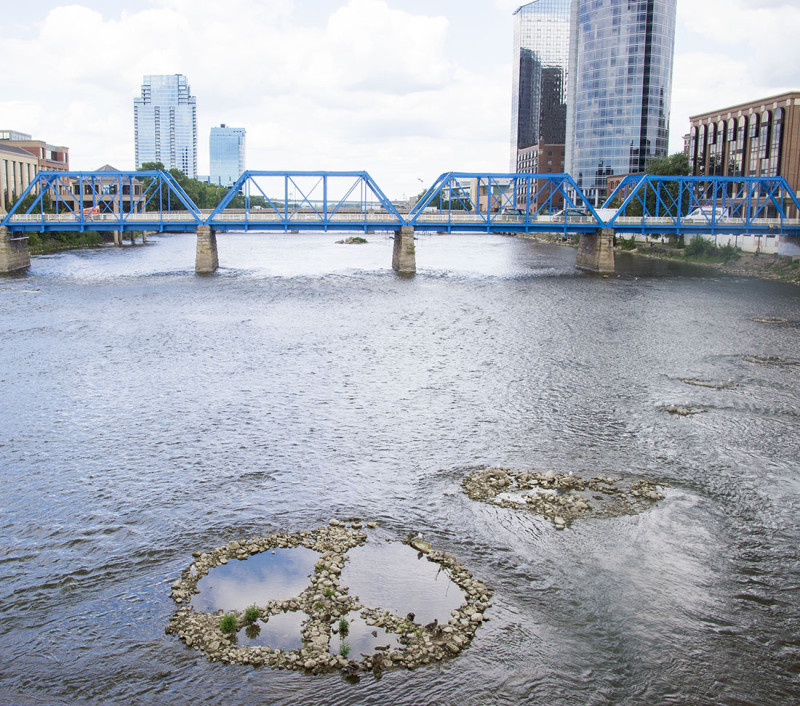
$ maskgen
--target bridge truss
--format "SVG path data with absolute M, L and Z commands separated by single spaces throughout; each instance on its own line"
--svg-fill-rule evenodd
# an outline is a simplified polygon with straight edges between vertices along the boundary
M 203 214 L 174 178 L 167 171 L 125 171 L 76 172 L 40 171 L 0 223 L 18 231 L 124 231 L 137 230 L 180 231 L 194 230 L 204 222 Z
M 572 233 L 591 232 L 604 225 L 602 220 L 593 206 L 568 174 L 488 173 L 449 172 L 441 175 L 420 199 L 407 217 L 410 224 L 417 230 L 499 232 L 555 232 Z
M 641 175 L 625 177 L 601 208 L 596 209 L 569 175 L 448 172 L 441 174 L 409 213 L 401 213 L 367 172 L 287 171 L 248 171 L 243 173 L 214 210 L 200 210 L 173 176 L 164 171 L 132 171 L 62 172 L 42 171 L 35 178 L 0 223 L 14 233 L 57 231 L 155 231 L 192 232 L 202 225 L 217 231 L 398 231 L 405 226 L 420 231 L 461 232 L 549 232 L 565 236 L 593 232 L 604 227 L 619 233 L 658 235 L 737 234 L 800 235 L 800 202 L 783 177 L 669 177 Z
M 800 202 L 783 177 L 709 177 L 632 175 L 623 179 L 607 199 L 603 209 L 612 212 L 605 225 L 620 233 L 665 234 L 669 235 L 734 233 L 767 234 L 779 232 L 800 235 Z
M 265 171 L 246 171 L 239 178 L 217 207 L 207 216 L 205 224 L 217 231 L 246 231 L 250 230 L 271 231 L 329 230 L 362 231 L 376 230 L 395 231 L 405 224 L 403 217 L 367 172 Z

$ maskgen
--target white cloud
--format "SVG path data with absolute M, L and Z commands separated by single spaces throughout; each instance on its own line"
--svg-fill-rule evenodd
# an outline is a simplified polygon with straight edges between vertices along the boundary
M 149 8 L 124 12 L 115 20 L 80 4 L 57 6 L 44 17 L 33 38 L 0 37 L 10 55 L 27 57 L 13 74 L 0 78 L 0 112 L 8 126 L 69 147 L 74 168 L 93 168 L 107 161 L 121 168 L 133 167 L 132 103 L 144 74 L 185 73 L 198 102 L 200 170 L 206 166 L 208 129 L 219 121 L 248 128 L 248 166 L 255 168 L 346 168 L 384 171 L 388 191 L 409 191 L 419 172 L 450 169 L 447 160 L 474 153 L 476 161 L 497 170 L 506 166 L 508 123 L 506 103 L 510 80 L 493 72 L 469 73 L 445 53 L 449 24 L 446 17 L 416 14 L 394 9 L 384 0 L 348 0 L 332 12 L 326 22 L 303 26 L 292 15 L 292 3 L 239 0 L 153 0 Z

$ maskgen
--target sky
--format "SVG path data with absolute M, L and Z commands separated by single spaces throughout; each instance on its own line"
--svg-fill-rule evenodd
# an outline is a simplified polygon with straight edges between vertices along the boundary
M 133 103 L 145 74 L 186 74 L 197 102 L 199 174 L 207 174 L 209 128 L 222 123 L 247 129 L 247 168 L 270 170 L 367 170 L 391 199 L 412 196 L 445 171 L 509 171 L 513 14 L 520 0 L 51 0 L 0 0 L 0 129 L 13 129 L 70 149 L 71 169 L 94 169 L 107 163 L 124 170 L 134 168 Z M 678 0 L 669 152 L 681 151 L 691 115 L 800 88 L 800 0 Z

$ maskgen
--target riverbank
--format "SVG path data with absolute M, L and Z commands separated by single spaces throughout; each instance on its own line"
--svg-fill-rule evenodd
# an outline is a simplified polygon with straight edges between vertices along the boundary
M 681 249 L 661 244 L 647 245 L 641 244 L 633 250 L 626 250 L 616 246 L 615 252 L 626 253 L 652 259 L 666 260 L 711 268 L 727 275 L 752 277 L 761 279 L 779 281 L 800 285 L 800 262 L 784 256 L 746 253 L 739 253 L 739 257 L 725 262 L 716 262 L 701 258 L 686 257 Z M 553 243 L 577 248 L 578 237 L 565 239 L 560 235 L 532 234 L 523 234 L 522 237 L 540 242 Z

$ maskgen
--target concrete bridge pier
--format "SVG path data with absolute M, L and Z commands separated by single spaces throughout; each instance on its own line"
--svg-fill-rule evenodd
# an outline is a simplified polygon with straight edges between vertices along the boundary
M 195 269 L 196 273 L 201 274 L 212 273 L 217 270 L 219 265 L 216 238 L 216 232 L 209 226 L 204 225 L 197 228 L 196 264 Z
M 415 248 L 414 241 L 414 230 L 413 226 L 402 226 L 399 231 L 395 232 L 393 251 L 392 268 L 400 274 L 414 274 L 416 270 Z
M 614 229 L 598 229 L 597 233 L 581 234 L 576 262 L 576 267 L 584 270 L 601 274 L 613 274 L 615 270 L 614 243 Z
M 12 237 L 12 234 L 6 226 L 0 226 L 0 273 L 7 273 L 27 269 L 30 265 L 30 254 L 27 236 Z
M 113 242 L 115 246 L 120 247 L 121 247 L 123 243 L 121 231 L 117 230 L 116 230 L 114 231 L 113 232 Z

